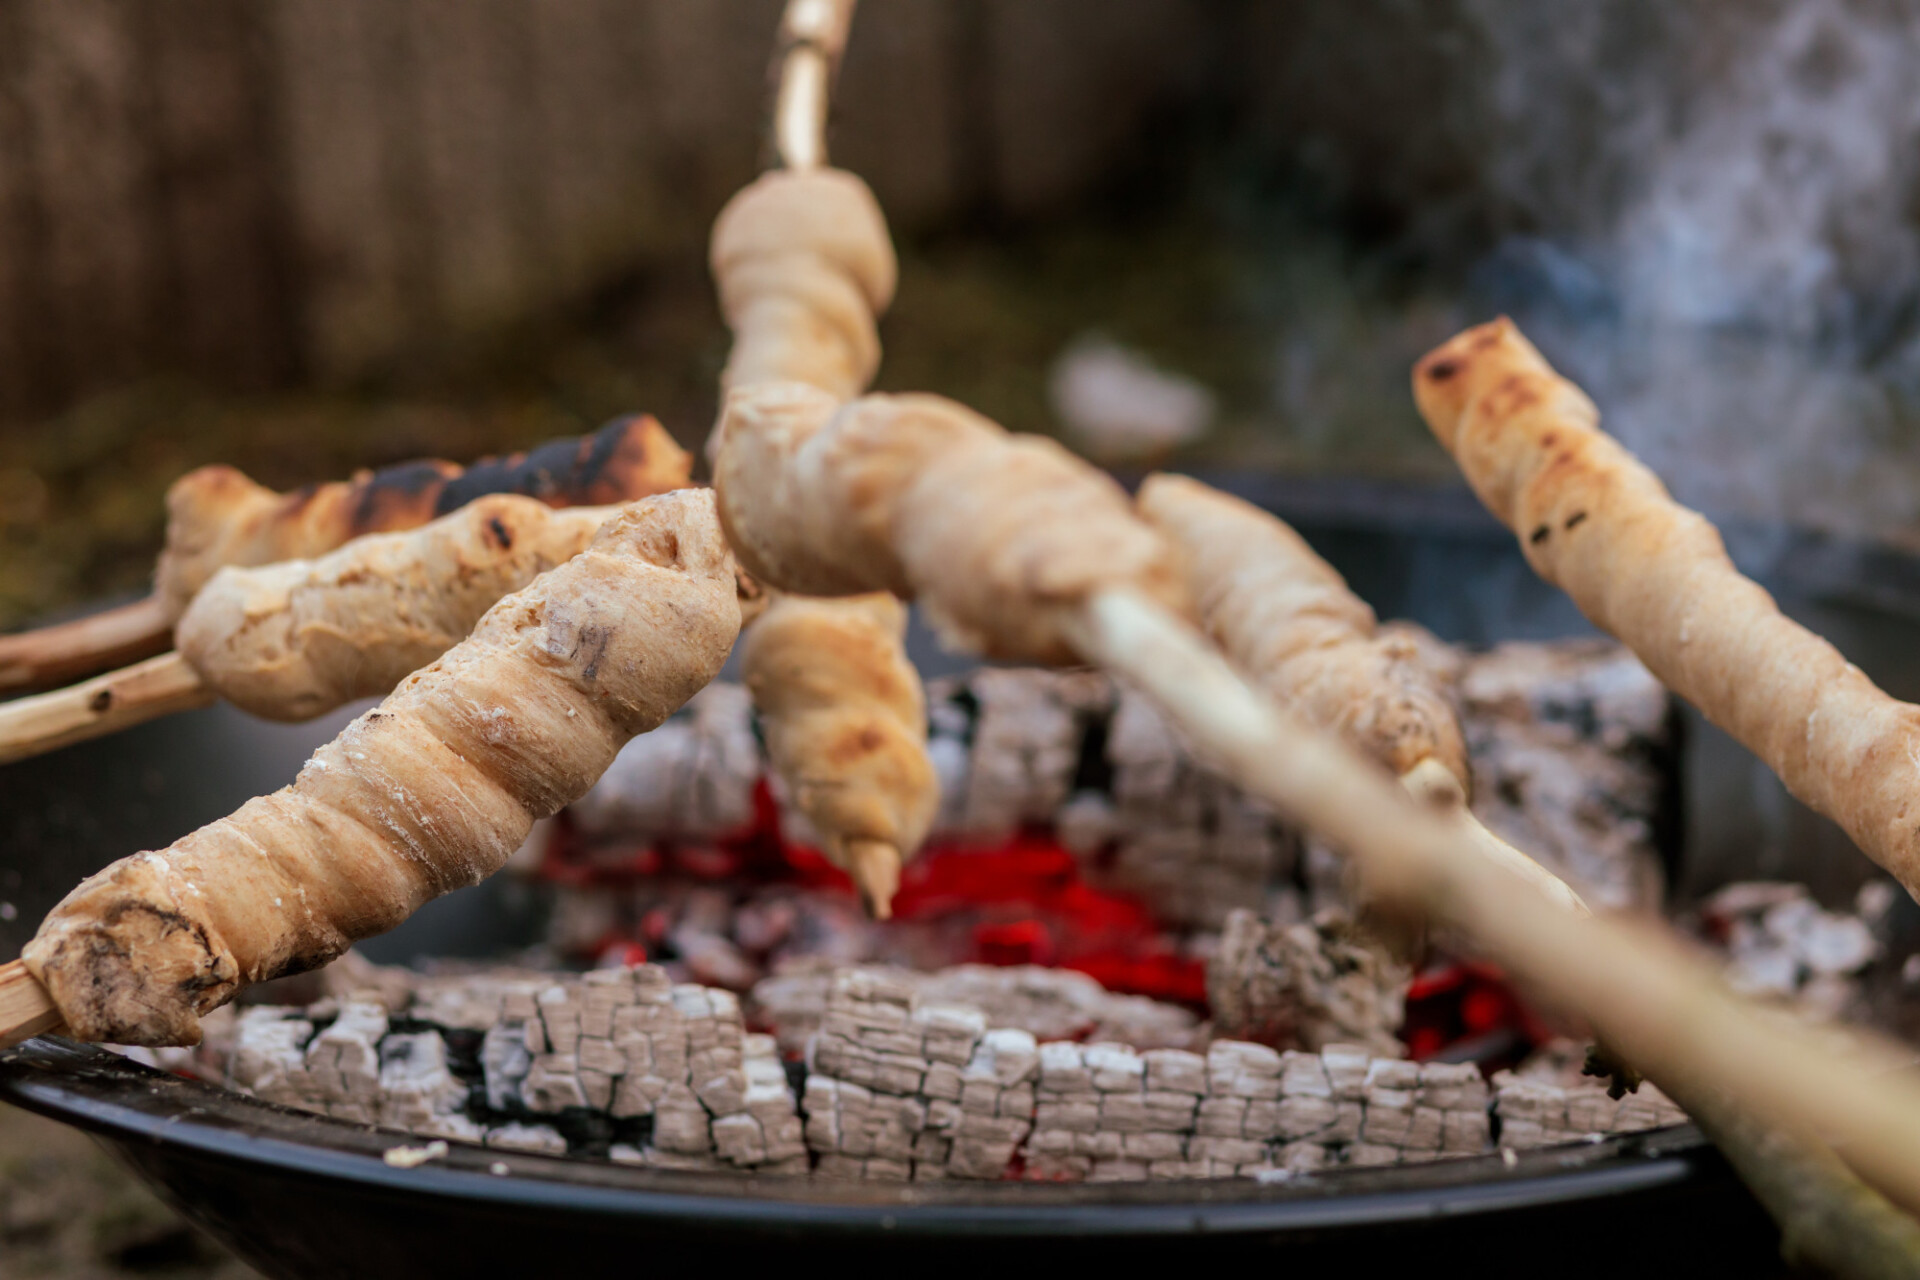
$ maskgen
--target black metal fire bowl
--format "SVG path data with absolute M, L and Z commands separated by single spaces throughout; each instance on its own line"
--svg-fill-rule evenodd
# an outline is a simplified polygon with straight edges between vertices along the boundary
M 1342 1169 L 1282 1183 L 1225 1182 L 1124 1185 L 889 1184 L 701 1176 L 454 1146 L 445 1159 L 409 1170 L 385 1165 L 383 1151 L 421 1140 L 273 1107 L 60 1040 L 42 1039 L 0 1056 L 0 1098 L 93 1132 L 180 1209 L 269 1275 L 292 1277 L 541 1276 L 645 1265 L 786 1267 L 888 1261 L 923 1273 L 993 1262 L 1223 1267 L 1242 1260 L 1370 1276 L 1385 1264 L 1475 1275 L 1767 1275 L 1779 1273 L 1776 1232 L 1716 1154 L 1686 1127 L 1565 1149 L 1380 1169 Z M 218 706 L 0 769 L 0 926 L 0 955 L 17 954 L 41 916 L 78 879 L 133 849 L 158 847 L 290 779 L 302 759 L 352 712 L 306 726 L 271 726 Z M 1245 476 L 1207 477 L 1286 516 L 1384 616 L 1414 619 L 1446 639 L 1475 644 L 1588 633 L 1570 602 L 1531 574 L 1510 538 L 1466 494 L 1357 483 L 1295 482 Z M 1747 753 L 1689 712 L 1682 725 L 1669 888 L 1682 900 L 1733 878 L 1797 878 L 1837 901 L 1872 870 L 1835 828 L 1801 809 Z M 1920 697 L 1920 558 L 1810 533 L 1733 525 L 1728 528 L 1733 556 L 1796 617 L 1829 637 L 1896 697 Z M 362 949 L 381 962 L 434 954 L 481 955 L 525 939 L 533 918 L 521 889 L 493 882 L 437 901 L 402 928 Z M 914 654 L 930 672 L 955 667 L 923 643 Z
M 424 1277 L 605 1275 L 620 1267 L 789 1269 L 899 1267 L 893 1274 L 942 1273 L 985 1266 L 1222 1267 L 1254 1261 L 1369 1277 L 1388 1265 L 1485 1276 L 1662 1274 L 1765 1275 L 1778 1265 L 1774 1232 L 1716 1153 L 1688 1126 L 1522 1155 L 1511 1165 L 1494 1156 L 1391 1168 L 1338 1170 L 1265 1185 L 1251 1180 L 1147 1184 L 905 1184 L 677 1173 L 451 1144 L 445 1157 L 411 1169 L 388 1166 L 382 1153 L 420 1138 L 292 1111 L 149 1069 L 97 1048 L 48 1037 L 0 1055 L 0 1098 L 92 1132 L 190 1218 L 269 1276 L 420 1280 Z

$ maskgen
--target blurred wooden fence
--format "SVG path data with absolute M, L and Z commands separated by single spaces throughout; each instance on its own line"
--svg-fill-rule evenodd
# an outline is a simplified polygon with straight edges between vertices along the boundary
M 243 387 L 354 375 L 426 342 L 540 311 L 656 255 L 701 253 L 711 215 L 758 163 L 765 77 L 780 0 L 0 0 L 0 418 L 18 418 L 152 369 L 181 369 Z M 1197 74 L 1207 21 L 1201 0 L 869 0 L 862 10 L 845 71 L 836 156 L 868 175 L 903 229 L 986 207 L 1019 214 L 1059 203 L 1105 169 L 1152 106 Z

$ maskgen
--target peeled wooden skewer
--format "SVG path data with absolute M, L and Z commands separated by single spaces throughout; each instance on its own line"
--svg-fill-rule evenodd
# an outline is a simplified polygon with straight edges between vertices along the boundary
M 825 134 L 831 100 L 831 88 L 845 44 L 857 0 L 789 0 L 783 14 L 776 57 L 776 94 L 773 115 L 774 145 L 780 164 L 791 171 L 806 171 L 826 164 Z
M 1137 494 L 1138 510 L 1173 543 L 1208 634 L 1262 690 L 1318 727 L 1334 730 L 1393 772 L 1409 792 L 1452 813 L 1488 857 L 1512 867 L 1558 906 L 1587 915 L 1587 906 L 1568 884 L 1485 828 L 1467 806 L 1471 777 L 1458 718 L 1410 639 L 1377 631 L 1374 613 L 1298 534 L 1275 516 L 1185 476 L 1150 476 Z
M 38 1035 L 58 1032 L 64 1029 L 59 1013 L 44 988 L 20 959 L 0 964 L 0 1051 Z
M 115 732 L 168 715 L 211 705 L 218 697 L 178 652 L 169 652 L 61 690 L 0 703 L 0 764 L 10 763 Z
M 229 467 L 211 465 L 186 474 L 169 489 L 166 545 L 158 562 L 154 594 L 139 601 L 70 622 L 0 637 L 0 694 L 53 686 L 165 651 L 174 626 L 200 588 L 224 565 L 249 566 L 320 555 L 364 534 L 414 528 L 488 493 L 519 493 L 558 507 L 619 503 L 685 486 L 691 460 L 651 416 L 618 419 L 590 436 L 551 441 L 524 454 L 482 459 L 465 468 L 439 460 L 415 461 L 361 474 L 349 480 L 278 495 Z

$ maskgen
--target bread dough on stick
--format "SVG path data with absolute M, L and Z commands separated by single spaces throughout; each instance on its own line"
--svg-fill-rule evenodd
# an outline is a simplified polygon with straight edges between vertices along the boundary
M 769 585 L 815 595 L 848 595 L 881 589 L 920 600 L 930 620 L 955 647 L 991 658 L 1069 665 L 1079 660 L 1065 632 L 1068 617 L 1096 592 L 1125 586 L 1185 614 L 1186 594 L 1167 543 L 1135 514 L 1127 494 L 1110 478 L 1043 437 L 1017 436 L 950 400 L 928 395 L 869 396 L 845 405 L 815 387 L 786 383 L 745 386 L 730 393 L 724 408 L 715 480 L 722 523 L 745 568 Z
M 1518 535 L 1526 559 L 1543 578 L 1565 590 L 1590 620 L 1631 647 L 1659 679 L 1760 757 L 1801 801 L 1840 824 L 1859 847 L 1913 892 L 1920 891 L 1920 708 L 1889 697 L 1826 641 L 1783 616 L 1769 594 L 1735 569 L 1714 526 L 1675 502 L 1654 474 L 1598 427 L 1599 411 L 1574 384 L 1558 376 L 1508 319 L 1469 329 L 1418 362 L 1412 385 L 1421 413 L 1489 510 Z
M 582 507 L 554 510 L 531 498 L 500 494 L 486 496 L 415 530 L 361 537 L 322 557 L 249 568 L 223 567 L 197 595 L 176 628 L 175 646 L 210 688 L 228 701 L 264 719 L 304 721 L 356 699 L 384 694 L 467 636 L 484 613 L 502 598 L 584 551 L 617 507 Z
M 1136 499 L 1140 510 L 1175 546 L 1206 629 L 1234 661 L 1268 691 L 1316 725 L 1337 730 L 1400 777 L 1428 758 L 1437 761 L 1466 789 L 1471 783 L 1464 744 L 1454 709 L 1410 639 L 1377 631 L 1374 611 L 1350 591 L 1342 577 L 1291 528 L 1265 511 L 1189 478 L 1161 473 L 1147 478 Z
M 878 366 L 880 350 L 875 317 L 884 312 L 893 296 L 898 269 L 884 218 L 870 191 L 859 178 L 838 170 L 770 171 L 735 195 L 717 218 L 711 241 L 710 262 L 724 315 L 736 338 L 722 380 L 722 390 L 768 382 L 795 381 L 809 383 L 841 401 L 864 391 Z
M 1483 827 L 1465 807 L 1471 792 L 1471 773 L 1459 720 L 1411 629 L 1378 628 L 1373 610 L 1350 591 L 1342 577 L 1284 522 L 1255 506 L 1186 477 L 1163 474 L 1148 477 L 1136 499 L 1139 509 L 1175 548 L 1205 628 L 1234 662 L 1272 697 L 1318 727 L 1333 730 L 1392 771 L 1412 793 L 1458 811 L 1484 853 L 1520 873 L 1558 905 L 1585 915 L 1587 908 L 1576 892 L 1551 872 Z
M 659 724 L 719 672 L 739 629 L 733 565 L 706 491 L 685 490 L 636 503 L 602 529 L 586 552 L 494 606 L 467 638 L 314 753 L 294 783 L 156 852 L 136 854 L 87 879 L 50 914 L 22 957 L 79 1038 L 151 1045 L 197 1043 L 200 1017 L 249 984 L 323 965 L 359 939 L 391 929 L 431 898 L 488 877 L 523 842 L 533 823 L 586 792 L 628 739 Z
M 267 490 L 230 466 L 208 466 L 182 476 L 169 490 L 167 540 L 157 566 L 155 592 L 175 621 L 216 571 L 226 565 L 253 566 L 321 555 L 365 534 L 418 527 L 487 493 L 519 493 L 554 507 L 617 504 L 687 486 L 691 459 L 653 417 L 641 415 L 616 420 L 592 435 L 549 442 L 521 455 L 482 459 L 465 468 L 439 460 L 412 462 L 285 494 Z
M 836 601 L 780 594 L 746 634 L 741 646 L 743 679 L 758 709 L 772 763 L 801 812 L 819 835 L 828 859 L 853 873 L 876 916 L 885 917 L 898 880 L 900 856 L 909 856 L 924 840 L 939 804 L 938 780 L 926 751 L 926 714 L 922 686 L 902 647 L 907 610 L 892 594 L 876 593 Z M 897 852 L 881 866 L 860 866 L 878 857 L 875 845 Z
M 778 594 L 743 646 L 744 672 L 778 773 L 820 838 L 823 854 L 853 877 L 873 915 L 886 917 L 904 860 L 917 851 L 939 802 L 938 778 L 926 753 L 924 693 L 904 650 L 905 610 L 882 592 L 835 601 Z M 837 401 L 859 394 L 870 381 L 881 354 L 874 319 L 892 300 L 897 266 L 883 215 L 864 183 L 848 173 L 818 169 L 768 173 L 737 194 L 716 220 L 710 262 L 734 340 L 722 388 L 786 381 L 807 383 Z

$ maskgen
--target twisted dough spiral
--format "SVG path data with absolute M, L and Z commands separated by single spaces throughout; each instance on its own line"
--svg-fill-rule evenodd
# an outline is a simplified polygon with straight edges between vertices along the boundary
M 357 940 L 392 928 L 434 896 L 485 879 L 523 842 L 533 822 L 585 793 L 628 739 L 657 725 L 717 674 L 739 630 L 733 564 L 717 524 L 710 492 L 684 490 L 635 504 L 604 527 L 586 552 L 494 606 L 473 633 L 314 753 L 294 783 L 158 851 L 127 857 L 85 881 L 51 912 L 22 958 L 47 989 L 71 1032 L 84 1039 L 153 1045 L 197 1043 L 200 1018 L 246 985 L 325 964 Z
M 1579 388 L 1557 375 L 1510 321 L 1503 319 L 1466 331 L 1426 356 L 1417 364 L 1412 382 L 1421 413 L 1489 510 L 1518 535 L 1526 558 L 1543 578 L 1565 590 L 1591 621 L 1631 647 L 1657 677 L 1764 760 L 1795 796 L 1841 825 L 1857 845 L 1913 892 L 1920 890 L 1920 708 L 1891 698 L 1825 640 L 1783 616 L 1766 590 L 1737 572 L 1711 522 L 1674 502 L 1656 476 L 1598 426 L 1599 412 Z

